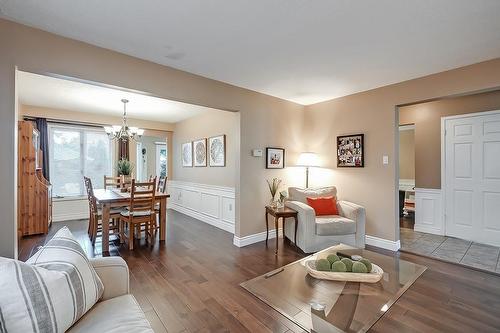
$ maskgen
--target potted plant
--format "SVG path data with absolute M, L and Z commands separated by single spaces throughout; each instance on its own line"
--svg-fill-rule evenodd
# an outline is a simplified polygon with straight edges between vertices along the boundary
M 116 167 L 118 175 L 122 178 L 121 182 L 122 186 L 122 191 L 127 191 L 125 184 L 130 184 L 132 175 L 133 167 L 132 163 L 128 160 L 124 158 L 122 158 L 117 162 L 117 166 Z

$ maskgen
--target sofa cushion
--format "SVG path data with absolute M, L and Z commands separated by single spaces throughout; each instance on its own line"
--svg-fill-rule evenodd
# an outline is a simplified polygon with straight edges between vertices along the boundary
M 288 200 L 294 201 L 298 201 L 303 203 L 308 204 L 307 200 L 308 196 L 310 198 L 327 197 L 331 196 L 336 198 L 337 192 L 336 187 L 332 186 L 327 187 L 315 188 L 307 188 L 307 189 L 295 187 L 289 187 L 288 192 L 289 192 L 289 196 Z
M 121 212 L 121 215 L 125 217 L 129 217 L 131 215 L 135 217 L 140 217 L 149 216 L 153 213 L 149 210 L 139 211 L 135 211 L 131 213 L 129 210 L 125 210 Z
M 25 263 L 16 260 L 0 258 L 0 332 L 64 332 L 83 316 L 98 300 L 103 292 L 103 286 L 101 281 L 81 247 L 65 226 L 41 249 Z
M 316 224 L 316 234 L 319 235 L 324 236 L 343 235 L 347 235 L 356 233 L 356 221 L 337 215 L 331 215 L 329 216 L 324 216 L 316 217 L 315 226 Z
M 145 332 L 153 332 L 151 327 L 143 312 L 135 299 L 132 295 L 128 294 L 97 303 L 97 304 L 68 331 L 72 333 L 101 332 L 113 333 L 122 332 L 134 333 Z
M 53 329 L 46 332 L 62 332 L 68 328 L 80 318 L 99 300 L 103 293 L 103 284 L 79 243 L 75 239 L 67 227 L 63 227 L 36 253 L 26 261 L 26 267 L 17 264 L 16 273 L 19 277 L 26 271 L 28 278 L 34 274 L 39 277 L 34 280 L 21 280 L 20 289 L 24 294 L 26 304 L 34 304 L 30 299 L 37 297 L 37 302 L 42 302 L 32 308 L 35 314 L 38 306 L 45 306 L 48 310 L 47 315 Z M 54 289 L 46 288 L 55 278 L 58 282 Z M 39 321 L 39 316 L 26 316 L 33 321 Z M 27 312 L 30 308 L 25 306 Z M 47 280 L 42 279 L 45 275 Z

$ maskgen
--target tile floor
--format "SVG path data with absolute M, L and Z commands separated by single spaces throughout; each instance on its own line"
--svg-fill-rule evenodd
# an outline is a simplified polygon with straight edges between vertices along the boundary
M 494 246 L 486 245 L 451 237 L 429 234 L 416 231 L 406 228 L 400 228 L 401 250 L 438 258 L 444 260 L 478 268 L 489 271 L 500 273 L 500 248 Z

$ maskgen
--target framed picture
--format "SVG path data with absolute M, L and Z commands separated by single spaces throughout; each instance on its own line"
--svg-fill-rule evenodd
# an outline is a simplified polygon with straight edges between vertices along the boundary
M 206 167 L 207 165 L 207 139 L 202 139 L 194 141 L 193 140 L 193 145 L 194 165 L 196 167 Z
M 186 142 L 188 143 L 183 143 L 181 146 L 181 152 L 182 166 L 185 167 L 192 167 L 193 165 L 193 153 L 192 142 Z
M 218 136 L 210 137 L 208 140 L 208 153 L 209 163 L 210 167 L 225 167 L 226 163 L 226 135 L 220 135 Z
M 364 134 L 355 134 L 357 135 L 337 136 L 337 167 L 364 167 Z
M 285 149 L 281 148 L 277 148 L 267 147 L 266 150 L 266 168 L 269 169 L 283 169 L 285 166 Z

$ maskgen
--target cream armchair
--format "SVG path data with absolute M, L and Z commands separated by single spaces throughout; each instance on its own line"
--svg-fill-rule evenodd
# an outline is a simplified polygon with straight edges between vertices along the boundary
M 306 253 L 316 252 L 330 246 L 341 243 L 347 244 L 360 248 L 364 248 L 365 244 L 365 210 L 362 206 L 346 201 L 341 201 L 337 200 L 337 204 L 339 215 L 320 216 L 316 217 L 314 209 L 307 204 L 307 197 L 321 197 L 332 196 L 337 197 L 337 191 L 335 186 L 312 189 L 304 189 L 293 187 L 288 188 L 289 198 L 286 203 L 286 206 L 297 211 L 298 215 L 297 246 Z M 294 225 L 290 223 L 285 223 L 284 230 L 285 235 L 290 239 L 294 239 Z

